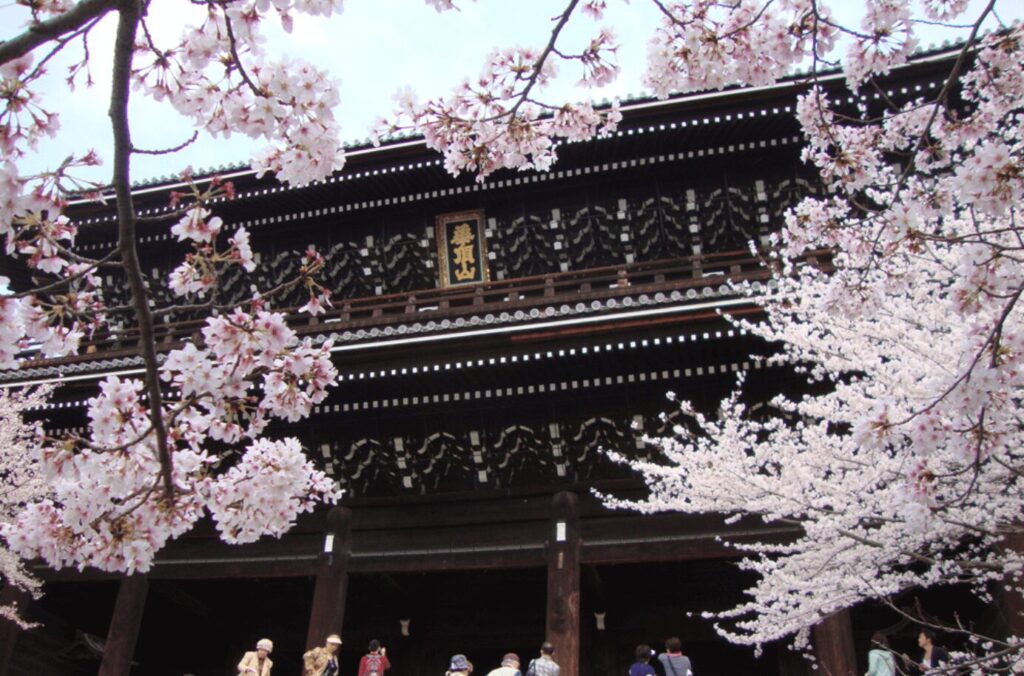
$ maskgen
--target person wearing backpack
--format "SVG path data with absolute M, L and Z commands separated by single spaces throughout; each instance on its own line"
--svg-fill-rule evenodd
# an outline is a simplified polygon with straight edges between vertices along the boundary
M 384 676 L 384 672 L 392 667 L 386 655 L 386 648 L 383 648 L 378 640 L 374 639 L 369 642 L 369 653 L 363 656 L 360 661 L 359 667 L 358 676 Z
M 660 662 L 666 676 L 692 676 L 692 667 L 689 658 L 682 654 L 681 643 L 680 639 L 676 637 L 667 639 L 665 644 L 666 652 L 658 656 L 658 661 Z
M 553 660 L 554 646 L 549 642 L 544 642 L 540 649 L 540 657 L 532 660 L 529 665 L 525 676 L 559 676 L 560 672 L 560 666 Z

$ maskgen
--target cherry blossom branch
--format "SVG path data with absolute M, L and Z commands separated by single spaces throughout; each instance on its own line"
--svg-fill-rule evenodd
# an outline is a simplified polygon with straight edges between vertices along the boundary
M 969 366 L 942 392 L 926 406 L 913 412 L 905 418 L 892 423 L 897 426 L 905 425 L 917 417 L 930 411 L 965 381 L 969 379 L 974 370 L 991 345 L 993 358 L 995 355 L 997 346 L 1004 324 L 1024 292 L 1024 284 L 1020 284 L 1003 308 L 989 335 L 981 346 L 977 350 Z
M 547 44 L 537 58 L 531 73 L 519 95 L 518 99 L 502 117 L 514 118 L 522 104 L 529 99 L 529 95 L 539 78 L 546 60 L 554 50 L 559 36 L 580 0 L 571 0 L 559 17 L 552 31 Z
M 36 64 L 31 73 L 27 75 L 23 80 L 27 82 L 35 79 L 44 72 L 45 66 L 49 61 L 59 53 L 71 42 L 79 37 L 83 37 L 83 48 L 85 53 L 85 57 L 81 63 L 72 67 L 72 75 L 68 78 L 72 81 L 74 73 L 88 61 L 88 47 L 87 36 L 90 30 L 97 25 L 102 18 L 102 15 L 93 19 L 81 27 L 56 39 L 56 45 Z
M 237 42 L 232 25 L 232 18 L 227 14 L 226 7 L 223 3 L 216 3 L 211 1 L 210 6 L 218 5 L 221 9 L 227 33 L 230 50 L 232 57 L 232 65 L 238 70 L 239 74 L 243 81 L 256 96 L 266 96 L 266 91 L 254 83 L 247 72 L 238 51 Z
M 938 116 L 940 110 L 948 104 L 948 99 L 954 88 L 959 82 L 962 71 L 966 64 L 968 54 L 975 50 L 979 33 L 986 18 L 993 10 L 997 0 L 990 0 L 972 25 L 971 31 L 957 57 L 943 86 L 935 100 L 935 105 L 929 118 L 918 138 L 913 155 L 899 178 L 898 185 L 901 190 L 915 167 L 917 154 L 924 146 L 928 135 Z
M 11 39 L 0 43 L 0 64 L 22 57 L 42 45 L 69 32 L 74 31 L 93 20 L 106 14 L 117 6 L 116 0 L 82 0 L 69 10 L 47 20 L 32 24 L 26 31 Z
M 132 144 L 128 116 L 128 107 L 133 49 L 140 16 L 139 0 L 118 0 L 119 18 L 115 48 L 115 58 L 110 113 L 114 135 L 114 174 L 112 182 L 116 196 L 119 225 L 119 248 L 136 310 L 136 319 L 141 338 L 139 346 L 145 366 L 150 415 L 157 446 L 166 499 L 173 504 L 174 494 L 173 467 L 163 417 L 162 393 L 159 382 L 159 363 L 156 356 L 152 318 L 148 302 L 148 296 L 136 249 L 135 216 L 129 173 Z
M 51 283 L 6 296 L 12 298 L 23 298 L 46 293 L 59 289 L 85 277 L 93 272 L 104 264 L 112 261 L 118 258 L 119 251 L 115 249 L 102 258 L 93 262 L 90 266 L 76 273 L 69 276 L 63 277 Z
M 194 131 L 189 139 L 173 147 L 152 150 L 148 149 L 142 149 L 132 146 L 132 154 L 160 155 L 171 154 L 182 150 L 195 142 L 198 138 L 198 131 Z M 161 220 L 171 218 L 173 214 L 164 214 L 159 217 Z

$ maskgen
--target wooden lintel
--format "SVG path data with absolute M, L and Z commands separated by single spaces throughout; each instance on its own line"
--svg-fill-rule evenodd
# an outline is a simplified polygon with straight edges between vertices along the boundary
M 543 545 L 534 548 L 500 551 L 489 551 L 432 553 L 400 555 L 373 555 L 354 557 L 350 560 L 349 569 L 350 573 L 386 573 L 433 572 L 465 570 L 536 568 L 546 566 L 546 561 Z

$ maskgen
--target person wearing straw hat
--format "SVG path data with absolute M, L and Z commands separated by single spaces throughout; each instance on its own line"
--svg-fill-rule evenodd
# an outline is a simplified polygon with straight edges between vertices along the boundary
M 326 638 L 324 646 L 311 649 L 303 655 L 304 668 L 302 676 L 338 676 L 338 664 L 337 653 L 343 642 L 338 634 L 331 634 Z
M 270 639 L 264 638 L 258 641 L 256 645 L 256 650 L 245 652 L 242 659 L 238 665 L 238 670 L 239 676 L 270 676 L 273 663 L 269 656 L 273 649 L 273 643 Z

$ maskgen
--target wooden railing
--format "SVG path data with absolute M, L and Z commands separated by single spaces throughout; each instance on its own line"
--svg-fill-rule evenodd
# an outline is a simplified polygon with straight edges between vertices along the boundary
M 514 311 L 622 297 L 717 287 L 726 281 L 763 280 L 771 276 L 762 259 L 745 250 L 609 266 L 579 271 L 560 272 L 460 287 L 437 288 L 352 299 L 337 299 L 334 306 L 318 317 L 312 317 L 293 308 L 284 310 L 292 327 L 301 335 L 327 331 L 339 332 L 420 322 L 451 320 L 466 316 Z M 136 353 L 139 332 L 134 328 L 98 334 L 84 346 L 81 355 L 59 361 L 63 362 L 93 359 L 100 355 L 112 357 Z M 162 352 L 189 340 L 200 342 L 204 321 L 198 319 L 159 323 L 155 328 L 155 339 Z M 811 262 L 828 257 L 828 251 L 810 252 L 806 257 Z

